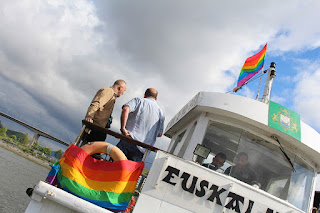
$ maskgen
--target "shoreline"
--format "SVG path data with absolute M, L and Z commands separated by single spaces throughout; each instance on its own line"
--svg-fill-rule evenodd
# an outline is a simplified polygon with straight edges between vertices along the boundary
M 16 154 L 33 162 L 41 166 L 45 167 L 49 169 L 51 169 L 50 165 L 49 167 L 49 162 L 44 161 L 33 156 L 25 153 L 23 151 L 16 147 L 11 146 L 13 145 L 8 144 L 5 142 L 1 140 L 0 141 L 0 147 L 12 152 Z

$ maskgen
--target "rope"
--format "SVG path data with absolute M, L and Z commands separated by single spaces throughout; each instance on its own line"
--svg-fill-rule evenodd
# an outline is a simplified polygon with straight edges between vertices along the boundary
M 260 87 L 261 83 L 262 75 L 260 75 L 260 79 L 257 93 L 256 99 L 257 101 L 259 97 Z
M 252 78 L 248 81 L 246 82 L 248 83 L 253 81 L 257 79 L 263 75 L 266 74 L 262 72 L 262 73 L 259 74 L 261 75 L 257 75 Z
M 229 93 L 233 91 L 237 88 L 238 88 L 236 91 L 240 89 L 245 85 L 257 79 L 266 73 L 265 71 L 267 70 L 264 71 L 259 74 L 260 75 L 255 75 L 255 76 L 243 84 L 244 85 L 239 86 L 239 88 L 237 87 L 225 93 Z

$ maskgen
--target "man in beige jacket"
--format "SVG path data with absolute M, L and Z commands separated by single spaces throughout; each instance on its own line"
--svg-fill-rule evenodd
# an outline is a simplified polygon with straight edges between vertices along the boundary
M 110 128 L 107 125 L 110 117 L 112 113 L 114 105 L 116 98 L 121 96 L 126 91 L 127 87 L 125 80 L 118 80 L 114 82 L 113 87 L 106 87 L 102 88 L 97 92 L 90 105 L 87 111 L 85 118 L 86 121 L 93 123 L 104 128 Z M 106 137 L 105 133 L 96 132 L 92 130 L 86 139 L 86 143 L 94 141 L 105 141 Z

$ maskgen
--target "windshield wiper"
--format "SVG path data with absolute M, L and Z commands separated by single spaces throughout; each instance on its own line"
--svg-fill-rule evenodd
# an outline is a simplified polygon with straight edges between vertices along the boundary
M 281 144 L 276 135 L 272 135 L 271 137 L 277 141 L 280 146 L 281 147 L 279 147 L 281 151 L 284 155 L 287 161 L 288 161 L 292 168 L 295 173 L 296 171 L 293 164 L 291 160 L 285 151 Z

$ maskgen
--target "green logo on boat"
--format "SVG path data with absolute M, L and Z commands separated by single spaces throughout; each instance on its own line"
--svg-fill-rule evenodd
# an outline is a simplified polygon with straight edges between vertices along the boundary
M 301 141 L 301 136 L 300 119 L 300 115 L 293 111 L 289 109 L 274 102 L 270 101 L 269 106 L 269 116 L 268 125 L 280 131 L 285 133 L 298 140 Z

